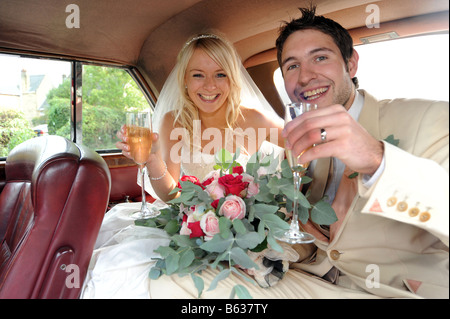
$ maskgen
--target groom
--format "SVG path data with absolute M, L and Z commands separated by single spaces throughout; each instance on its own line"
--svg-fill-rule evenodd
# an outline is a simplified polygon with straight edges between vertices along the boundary
M 342 287 L 353 287 L 383 297 L 404 297 L 449 298 L 449 273 L 448 264 L 449 224 L 448 154 L 449 150 L 449 102 L 398 99 L 379 101 L 363 90 L 359 90 L 356 75 L 359 58 L 349 34 L 344 28 L 334 21 L 315 14 L 315 8 L 301 9 L 302 17 L 285 24 L 281 29 L 276 43 L 279 62 L 283 75 L 287 92 L 292 101 L 312 102 L 318 105 L 318 110 L 306 113 L 288 124 L 283 132 L 288 141 L 286 146 L 298 154 L 311 145 L 317 145 L 302 154 L 300 161 L 306 162 L 312 161 L 313 179 L 311 199 L 318 199 L 326 195 L 336 212 L 339 220 L 327 229 L 309 222 L 302 227 L 316 236 L 317 251 L 308 263 L 298 263 L 293 266 L 326 279 Z M 384 140 L 390 136 L 390 143 Z

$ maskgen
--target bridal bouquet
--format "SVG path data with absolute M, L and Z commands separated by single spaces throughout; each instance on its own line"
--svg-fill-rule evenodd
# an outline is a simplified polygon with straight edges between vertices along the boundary
M 276 252 L 283 252 L 283 247 L 274 239 L 274 233 L 289 228 L 287 211 L 291 211 L 294 192 L 292 172 L 286 159 L 280 163 L 280 159 L 270 155 L 264 157 L 258 152 L 250 158 L 245 169 L 235 160 L 239 157 L 239 151 L 233 156 L 224 149 L 215 154 L 216 168 L 202 182 L 196 176 L 183 176 L 174 192 L 179 192 L 179 196 L 168 203 L 168 207 L 161 210 L 161 214 L 157 218 L 137 221 L 137 225 L 162 228 L 172 237 L 169 246 L 162 246 L 155 250 L 161 257 L 150 271 L 150 279 L 156 279 L 165 274 L 190 275 L 200 295 L 204 289 L 204 283 L 199 273 L 208 267 L 217 268 L 221 270 L 211 283 L 209 290 L 215 289 L 219 281 L 233 274 L 252 280 L 233 266 L 248 269 L 250 274 L 259 268 L 251 256 L 268 248 Z M 337 220 L 330 205 L 321 201 L 311 206 L 305 195 L 301 194 L 299 218 L 304 224 L 308 218 L 319 224 L 330 224 Z M 229 297 L 250 298 L 248 291 L 243 285 L 235 285 Z M 302 183 L 308 183 L 312 179 L 304 177 Z

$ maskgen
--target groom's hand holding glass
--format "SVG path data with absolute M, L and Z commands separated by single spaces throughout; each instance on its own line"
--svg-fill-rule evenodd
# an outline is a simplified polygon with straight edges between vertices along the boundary
M 294 186 L 293 211 L 292 220 L 288 231 L 282 232 L 275 234 L 276 239 L 292 244 L 305 244 L 315 242 L 315 237 L 311 234 L 300 231 L 298 217 L 299 196 L 301 185 L 301 181 L 310 163 L 299 159 L 303 153 L 314 146 L 313 143 L 306 147 L 297 155 L 292 149 L 286 148 L 286 157 L 292 170 Z M 288 124 L 306 113 L 317 109 L 317 105 L 306 103 L 290 103 L 285 106 L 285 125 Z
M 319 158 L 332 157 L 338 158 L 350 169 L 356 172 L 370 175 L 374 174 L 380 165 L 384 152 L 383 143 L 377 140 L 368 133 L 348 112 L 345 107 L 339 104 L 325 106 L 320 106 L 313 112 L 308 112 L 286 124 L 282 134 L 286 141 L 285 145 L 286 149 L 290 149 L 295 155 L 300 155 L 300 162 L 310 162 Z M 311 145 L 316 147 L 310 148 Z

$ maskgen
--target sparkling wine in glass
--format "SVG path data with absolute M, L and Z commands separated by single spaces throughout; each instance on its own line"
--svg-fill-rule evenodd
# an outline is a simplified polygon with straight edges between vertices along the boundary
M 144 181 L 145 167 L 151 152 L 152 144 L 152 132 L 151 115 L 149 111 L 143 111 L 141 112 L 128 112 L 126 115 L 126 124 L 128 140 L 128 144 L 130 148 L 130 154 L 136 164 L 138 164 L 141 183 L 142 199 L 141 209 L 133 214 L 133 218 L 140 219 L 144 219 L 156 217 L 161 213 L 154 207 L 148 207 L 146 200 L 146 195 L 144 187 Z
M 309 233 L 301 232 L 299 228 L 298 213 L 298 201 L 300 190 L 301 180 L 304 175 L 309 163 L 303 163 L 299 162 L 299 159 L 304 152 L 314 145 L 302 151 L 298 157 L 294 155 L 291 150 L 286 150 L 286 156 L 289 164 L 292 170 L 294 183 L 294 189 L 293 212 L 292 219 L 289 230 L 275 235 L 276 239 L 292 244 L 300 243 L 301 244 L 311 243 L 315 241 L 315 237 Z M 317 105 L 306 103 L 291 103 L 285 105 L 285 124 L 304 113 L 313 109 L 317 109 Z

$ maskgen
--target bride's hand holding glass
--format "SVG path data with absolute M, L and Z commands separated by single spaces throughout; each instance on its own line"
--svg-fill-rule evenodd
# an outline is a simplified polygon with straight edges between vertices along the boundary
M 152 132 L 151 119 L 151 115 L 149 111 L 145 111 L 143 112 L 130 112 L 126 114 L 126 123 L 117 134 L 118 138 L 122 140 L 122 142 L 117 142 L 116 146 L 121 149 L 124 155 L 125 156 L 133 160 L 138 165 L 142 192 L 142 199 L 141 210 L 132 215 L 135 218 L 142 219 L 156 217 L 161 213 L 156 208 L 152 207 L 149 208 L 146 201 L 146 194 L 144 188 L 145 182 L 144 175 L 146 171 L 145 167 L 152 155 L 152 145 L 156 137 Z
M 134 160 L 130 152 L 130 147 L 128 141 L 127 126 L 125 123 L 116 134 L 116 137 L 120 140 L 115 144 L 118 149 L 122 151 L 122 155 L 134 161 Z M 154 132 L 152 132 L 152 145 L 151 152 L 147 161 L 147 163 L 150 163 L 153 159 L 158 151 L 159 147 L 159 137 L 158 133 Z

